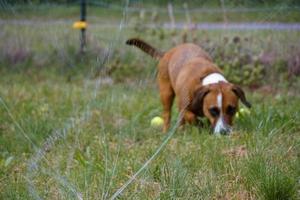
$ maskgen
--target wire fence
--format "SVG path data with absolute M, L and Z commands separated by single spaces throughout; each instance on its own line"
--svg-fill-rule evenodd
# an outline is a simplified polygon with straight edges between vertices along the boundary
M 281 6 L 267 7 L 261 8 L 255 7 L 257 8 L 241 7 L 226 7 L 226 12 L 244 13 L 255 12 L 269 12 L 281 10 L 282 11 L 300 11 L 300 6 L 295 6 L 283 5 L 285 6 Z M 168 13 L 167 6 L 165 7 L 167 8 L 157 7 L 150 8 L 148 7 L 130 7 L 128 8 L 128 12 L 139 12 L 142 10 L 146 12 L 153 12 L 154 10 L 160 13 Z M 199 7 L 197 8 L 191 8 L 188 10 L 192 13 L 222 13 L 224 9 L 220 8 L 215 8 Z M 101 7 L 113 10 L 120 10 L 120 11 L 124 8 L 120 6 L 115 4 L 109 4 L 102 2 L 93 2 L 93 1 L 88 3 L 88 5 Z M 174 13 L 185 13 L 185 9 L 184 11 L 183 6 L 181 7 L 175 7 L 173 10 Z

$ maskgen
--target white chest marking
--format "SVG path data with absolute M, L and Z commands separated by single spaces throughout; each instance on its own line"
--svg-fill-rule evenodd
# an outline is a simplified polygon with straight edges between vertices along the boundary
M 224 76 L 218 73 L 213 73 L 211 74 L 210 74 L 203 79 L 202 81 L 202 85 L 207 85 L 217 83 L 222 81 L 224 82 L 228 82 L 224 77 Z

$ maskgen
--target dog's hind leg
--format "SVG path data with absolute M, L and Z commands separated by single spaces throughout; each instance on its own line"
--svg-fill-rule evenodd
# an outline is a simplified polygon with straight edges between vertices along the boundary
M 164 123 L 163 132 L 167 132 L 170 126 L 170 122 L 171 118 L 172 107 L 175 95 L 173 90 L 171 86 L 171 84 L 161 83 L 159 85 L 160 94 L 160 98 L 163 108 L 163 115 Z
M 163 132 L 167 132 L 170 126 L 171 114 L 172 105 L 174 100 L 175 94 L 172 87 L 170 82 L 166 80 L 160 79 L 159 78 L 159 83 L 160 97 L 163 108 L 163 116 L 162 114 L 164 121 Z

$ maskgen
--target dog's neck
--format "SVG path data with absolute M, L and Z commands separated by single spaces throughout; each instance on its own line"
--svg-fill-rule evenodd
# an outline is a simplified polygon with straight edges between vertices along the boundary
M 212 73 L 208 75 L 202 79 L 202 84 L 203 86 L 216 83 L 221 82 L 228 82 L 222 74 L 218 73 Z

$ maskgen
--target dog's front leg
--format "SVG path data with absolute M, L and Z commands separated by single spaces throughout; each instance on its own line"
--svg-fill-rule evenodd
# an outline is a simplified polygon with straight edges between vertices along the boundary
M 186 110 L 184 114 L 184 121 L 187 123 L 192 124 L 196 124 L 196 115 L 193 113 L 187 110 Z

